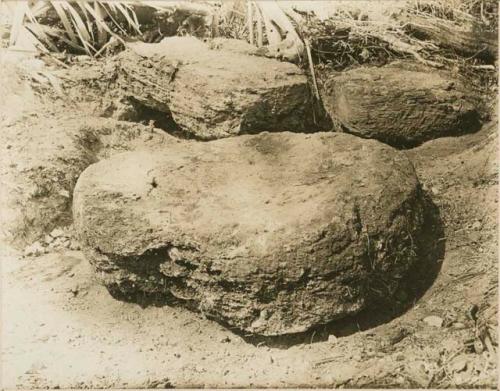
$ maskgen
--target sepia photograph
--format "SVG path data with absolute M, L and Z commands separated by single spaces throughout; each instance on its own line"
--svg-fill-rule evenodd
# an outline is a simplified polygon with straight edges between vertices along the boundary
M 498 389 L 498 0 L 183 0 L 0 0 L 0 386 L 1 390 L 68 389 Z

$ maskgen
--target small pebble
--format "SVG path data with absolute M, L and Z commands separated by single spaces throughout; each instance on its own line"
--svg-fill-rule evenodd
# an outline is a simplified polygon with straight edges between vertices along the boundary
M 439 328 L 442 327 L 443 323 L 443 319 L 437 316 L 432 315 L 423 319 L 424 322 L 429 325 L 435 327 Z
M 477 230 L 481 228 L 481 223 L 479 221 L 475 221 L 472 225 L 472 229 Z
M 337 343 L 338 339 L 335 335 L 331 334 L 330 336 L 329 334 L 328 341 L 328 342 L 333 343 Z
M 453 371 L 454 372 L 458 373 L 459 372 L 465 371 L 467 368 L 467 359 L 464 357 L 460 357 L 452 363 L 451 368 Z
M 64 235 L 64 231 L 60 228 L 55 228 L 50 234 L 53 238 L 57 238 L 62 236 Z
M 77 251 L 80 250 L 80 246 L 78 242 L 75 240 L 71 240 L 69 244 L 69 249 Z
M 62 190 L 58 192 L 60 193 L 59 194 L 64 197 L 66 198 L 70 198 L 70 193 L 66 190 Z
M 69 292 L 73 294 L 73 296 L 77 296 L 79 292 L 79 288 L 78 287 L 75 287 L 68 289 L 68 293 Z
M 478 339 L 477 338 L 474 342 L 474 351 L 478 354 L 482 354 L 485 349 L 485 347 L 482 341 Z
M 26 256 L 38 256 L 45 253 L 45 249 L 39 241 L 36 242 L 29 246 L 25 249 L 24 254 Z

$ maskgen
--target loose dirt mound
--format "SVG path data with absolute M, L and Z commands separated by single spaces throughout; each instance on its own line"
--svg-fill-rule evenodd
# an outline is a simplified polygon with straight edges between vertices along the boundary
M 182 142 L 154 152 L 123 154 L 89 167 L 80 177 L 74 194 L 74 218 L 83 248 L 110 291 L 135 299 L 145 293 L 167 299 L 172 295 L 187 305 L 230 325 L 248 332 L 267 335 L 302 332 L 313 326 L 353 314 L 370 305 L 370 298 L 380 295 L 390 296 L 416 258 L 423 227 L 423 200 L 413 168 L 404 155 L 378 142 L 363 140 L 346 134 L 320 133 L 308 136 L 289 133 L 239 137 L 210 143 Z
M 73 114 L 68 116 L 29 113 L 5 125 L 0 134 L 0 143 L 5 146 L 1 159 L 0 179 L 2 186 L 0 201 L 2 205 L 2 221 L 1 238 L 18 246 L 23 246 L 43 237 L 57 227 L 70 225 L 72 221 L 71 209 L 73 188 L 81 172 L 91 164 L 120 151 L 143 148 L 156 143 L 164 143 L 170 137 L 162 132 L 142 125 L 106 119 L 91 118 Z

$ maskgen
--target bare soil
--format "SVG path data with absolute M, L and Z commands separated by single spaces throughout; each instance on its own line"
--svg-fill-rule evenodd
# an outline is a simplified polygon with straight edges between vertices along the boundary
M 232 332 L 213 321 L 181 308 L 167 306 L 142 308 L 138 305 L 115 300 L 97 281 L 89 265 L 80 251 L 59 251 L 36 257 L 27 257 L 5 245 L 1 247 L 2 289 L 2 386 L 6 388 L 76 388 L 295 387 L 328 387 L 497 388 L 497 364 L 496 345 L 498 281 L 497 258 L 497 123 L 495 119 L 475 134 L 433 140 L 406 152 L 414 164 L 421 182 L 440 212 L 444 230 L 442 238 L 444 253 L 435 277 L 426 291 L 404 312 L 390 317 L 370 315 L 280 340 L 252 340 Z M 46 130 L 34 127 L 32 133 Z M 18 109 L 13 105 L 11 115 Z

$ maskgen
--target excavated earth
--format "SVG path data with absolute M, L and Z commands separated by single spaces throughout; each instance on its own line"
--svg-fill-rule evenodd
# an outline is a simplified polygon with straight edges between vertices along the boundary
M 496 120 L 486 123 L 477 133 L 429 141 L 404 153 L 376 141 L 343 134 L 293 134 L 284 132 L 242 136 L 203 143 L 176 139 L 162 130 L 187 137 L 188 129 L 179 129 L 170 106 L 170 95 L 147 84 L 159 70 L 146 71 L 156 60 L 126 51 L 122 56 L 140 56 L 140 83 L 122 75 L 130 62 L 113 59 L 110 67 L 78 64 L 52 74 L 67 75 L 60 83 L 42 84 L 44 68 L 30 59 L 18 62 L 40 73 L 28 83 L 17 76 L 7 58 L 0 56 L 1 145 L 5 148 L 1 160 L 2 243 L 2 388 L 325 387 L 497 388 L 497 147 Z M 202 126 L 198 138 L 215 138 L 241 132 L 240 122 L 224 115 L 214 121 L 230 125 L 224 134 L 207 136 Z M 165 77 L 174 82 L 181 64 L 166 62 Z M 295 120 L 288 130 L 319 130 L 300 114 L 301 129 Z M 85 251 L 67 251 L 66 243 L 77 242 Z M 456 135 L 471 131 L 463 122 L 457 122 Z M 322 288 L 323 301 L 312 298 L 314 287 Z M 269 250 L 273 254 L 268 260 L 258 256 Z M 161 212 L 174 202 L 173 214 Z M 245 133 L 264 131 L 260 125 Z M 213 318 L 240 332 L 218 325 Z M 305 332 L 272 336 L 311 328 Z M 102 283 L 120 300 L 114 300 Z M 77 217 L 73 228 L 72 206 Z M 270 335 L 253 337 L 246 333 Z
M 2 225 L 0 229 L 0 237 L 20 247 L 28 245 L 43 237 L 57 227 L 70 225 L 73 219 L 71 210 L 73 189 L 80 174 L 85 168 L 101 159 L 116 153 L 132 149 L 139 149 L 162 142 L 166 136 L 162 131 L 137 124 L 102 118 L 90 117 L 72 112 L 65 115 L 55 112 L 48 114 L 42 112 L 38 114 L 32 113 L 4 125 L 0 138 L 5 148 L 0 159 L 3 169 L 0 174 L 3 189 L 0 193 L 0 201 L 3 206 L 2 213 Z M 33 128 L 42 130 L 34 133 Z

